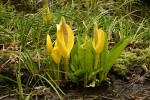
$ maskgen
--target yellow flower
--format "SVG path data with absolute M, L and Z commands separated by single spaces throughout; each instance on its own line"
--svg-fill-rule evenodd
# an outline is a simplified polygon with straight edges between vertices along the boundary
M 50 35 L 47 34 L 46 47 L 49 54 L 51 55 L 52 49 L 53 49 L 52 45 L 52 41 L 51 40 Z
M 49 7 L 48 6 L 48 0 L 45 0 L 45 3 L 43 7 L 42 16 L 44 21 L 46 22 L 50 21 L 52 17 L 50 11 Z
M 51 56 L 55 63 L 58 64 L 60 63 L 61 57 L 60 52 L 59 54 L 59 49 L 57 45 L 57 41 L 56 40 L 54 48 L 52 49 Z
M 102 29 L 98 29 L 97 23 L 95 23 L 94 26 L 94 34 L 93 32 L 94 35 L 92 43 L 94 49 L 96 53 L 95 56 L 94 69 L 96 69 L 98 64 L 99 59 L 99 55 L 102 51 L 104 47 L 105 39 L 105 34 L 103 30 Z M 93 79 L 92 86 L 96 87 L 95 86 L 96 78 L 96 74 Z
M 59 23 L 57 26 L 57 43 L 59 50 L 61 54 L 64 58 L 68 58 L 73 47 L 74 43 L 74 36 L 73 32 L 71 28 L 67 23 L 66 25 L 66 22 L 63 16 L 61 19 L 60 25 Z
M 50 37 L 51 36 L 47 34 L 47 40 L 46 45 L 48 53 L 49 53 L 56 64 L 59 64 L 60 62 L 61 56 L 59 52 L 59 49 L 57 45 L 57 40 L 55 43 L 54 49 L 52 46 L 52 42 Z
M 57 43 L 59 50 L 61 54 L 64 59 L 64 65 L 65 75 L 65 79 L 68 80 L 68 60 L 69 56 L 74 44 L 74 36 L 73 32 L 71 28 L 67 23 L 66 25 L 66 22 L 64 18 L 65 17 L 62 17 L 60 22 L 57 26 Z
M 46 46 L 47 48 L 48 53 L 50 54 L 53 60 L 57 65 L 58 74 L 57 75 L 57 80 L 61 79 L 60 78 L 60 71 L 59 73 L 60 69 L 60 65 L 61 55 L 59 52 L 59 49 L 57 45 L 57 41 L 55 41 L 55 45 L 53 49 L 52 44 L 52 42 L 50 37 L 51 36 L 47 34 Z M 55 75 L 55 74 L 54 73 L 54 75 Z
M 105 34 L 103 30 L 102 29 L 98 29 L 96 22 L 94 25 L 94 37 L 92 42 L 94 50 L 95 50 L 96 54 L 100 54 L 102 51 L 104 47 L 105 39 Z

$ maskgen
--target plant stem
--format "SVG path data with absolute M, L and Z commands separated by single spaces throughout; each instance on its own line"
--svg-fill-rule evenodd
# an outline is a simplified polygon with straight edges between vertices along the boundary
M 96 69 L 98 64 L 99 58 L 99 54 L 96 53 L 95 57 L 94 68 L 95 69 Z M 93 81 L 96 81 L 96 74 L 93 79 Z
M 56 69 L 57 71 L 55 64 L 54 66 L 53 64 L 52 69 L 54 69 L 54 71 L 51 72 L 54 72 L 50 75 L 52 75 L 54 80 L 57 80 L 57 73 Z
M 57 63 L 57 74 L 56 79 L 56 83 L 59 87 L 60 83 L 60 65 L 61 64 Z
M 86 87 L 87 83 L 87 73 L 84 77 L 84 89 Z
M 58 74 L 57 75 L 57 80 L 60 81 L 60 73 L 59 75 L 60 71 L 59 73 L 60 69 L 59 62 L 57 65 Z
M 17 80 L 19 91 L 19 99 L 22 100 L 23 100 L 24 96 L 23 98 L 23 91 L 21 81 L 21 77 L 20 72 L 19 70 L 17 76 Z
M 23 98 L 23 91 L 21 79 L 21 72 L 20 74 L 21 66 L 21 62 L 19 58 L 19 64 L 17 76 L 17 80 L 19 91 L 19 99 L 22 100 L 23 100 L 24 96 Z M 20 50 L 21 50 L 21 49 L 20 48 Z
M 68 57 L 65 57 L 64 60 L 64 64 L 65 76 L 65 80 L 68 80 Z
M 95 70 L 97 67 L 99 58 L 99 54 L 96 53 L 95 57 L 94 68 Z

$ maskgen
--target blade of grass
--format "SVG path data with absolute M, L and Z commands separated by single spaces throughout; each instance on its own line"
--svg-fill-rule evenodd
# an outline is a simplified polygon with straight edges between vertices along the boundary
M 52 87 L 59 97 L 62 100 L 62 98 L 60 94 L 56 88 L 57 87 L 59 89 L 62 90 L 57 86 L 57 84 L 53 81 L 53 79 L 50 77 L 49 74 L 47 73 L 48 76 L 49 76 L 50 79 L 52 80 L 50 81 L 46 77 L 42 76 L 42 75 L 36 74 L 38 76 L 42 78 Z M 64 94 L 62 91 L 61 92 Z M 53 84 L 55 84 L 55 86 Z M 52 83 L 52 82 L 54 82 Z M 55 87 L 56 86 L 56 87 Z

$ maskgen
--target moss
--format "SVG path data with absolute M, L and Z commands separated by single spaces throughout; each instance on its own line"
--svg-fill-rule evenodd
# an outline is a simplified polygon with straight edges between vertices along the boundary
M 137 49 L 136 49 L 133 51 L 126 51 L 122 53 L 115 63 L 113 67 L 113 70 L 119 74 L 120 75 L 126 75 L 129 71 L 129 70 L 134 68 L 135 67 L 140 67 L 144 64 L 148 67 L 146 68 L 150 68 L 150 48 L 146 48 L 145 50 Z

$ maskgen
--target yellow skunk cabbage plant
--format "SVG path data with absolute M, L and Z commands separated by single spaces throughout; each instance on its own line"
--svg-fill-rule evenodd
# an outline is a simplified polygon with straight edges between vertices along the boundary
M 47 50 L 50 55 L 52 50 L 53 46 L 52 48 L 52 43 L 50 35 L 47 34 L 46 45 Z
M 98 27 L 96 23 L 94 25 L 93 39 L 92 40 L 89 36 L 87 39 L 87 41 L 83 41 L 82 37 L 78 35 L 76 44 L 75 44 L 71 54 L 71 71 L 72 75 L 70 75 L 70 79 L 71 79 L 78 84 L 82 83 L 83 82 L 84 87 L 94 87 L 98 85 L 103 81 L 107 81 L 107 75 L 113 64 L 117 59 L 128 43 L 129 39 L 130 38 L 126 38 L 122 40 L 121 40 L 110 50 L 108 50 L 108 44 L 107 35 L 102 29 L 98 29 Z
M 60 70 L 59 66 L 61 58 L 61 56 L 62 56 L 64 63 L 64 68 L 63 68 L 65 72 L 65 80 L 68 80 L 68 72 L 69 68 L 68 65 L 68 61 L 70 54 L 71 51 L 73 47 L 74 43 L 74 36 L 73 32 L 71 28 L 66 22 L 64 17 L 62 17 L 60 22 L 57 26 L 57 30 L 56 37 L 57 37 L 55 43 L 55 45 L 53 49 L 51 49 L 52 47 L 52 43 L 49 35 L 47 35 L 47 50 L 50 55 L 51 53 L 51 56 L 54 62 L 57 64 L 58 70 L 59 71 Z M 59 75 L 60 77 L 59 73 L 58 71 L 58 77 Z M 58 79 L 60 79 L 59 77 Z
M 104 46 L 105 40 L 105 34 L 103 30 L 102 29 L 98 29 L 97 24 L 97 23 L 94 24 L 94 28 L 93 39 L 92 44 L 95 51 L 96 55 L 99 55 L 102 51 Z
M 58 49 L 57 42 L 56 40 L 55 44 L 53 49 L 52 44 L 52 42 L 50 37 L 51 36 L 47 34 L 46 47 L 49 54 L 52 58 L 55 63 L 56 63 L 57 67 L 57 73 L 59 74 L 56 75 L 55 71 L 54 74 L 55 79 L 59 80 L 60 78 L 60 73 L 59 75 L 60 71 L 59 73 L 60 69 L 60 64 L 61 56 Z
M 97 23 L 94 24 L 94 28 L 93 39 L 92 44 L 95 51 L 95 55 L 94 68 L 95 70 L 98 66 L 99 56 L 102 51 L 104 47 L 105 39 L 105 34 L 103 30 L 102 29 L 98 29 Z M 96 75 L 93 80 L 93 85 L 95 86 L 96 79 Z
M 50 9 L 48 5 L 48 0 L 45 0 L 45 2 L 43 6 L 42 13 L 42 15 L 44 22 L 49 22 L 50 21 L 52 17 L 50 11 Z
M 52 47 L 52 43 L 49 35 L 47 35 L 47 50 L 53 60 L 57 66 L 57 68 L 58 72 L 64 72 L 62 73 L 58 73 L 56 78 L 53 78 L 60 81 L 64 79 L 67 81 L 69 79 L 78 84 L 83 84 L 84 87 L 93 87 L 97 86 L 103 81 L 108 81 L 107 76 L 107 75 L 113 64 L 117 59 L 128 43 L 129 39 L 128 37 L 121 40 L 110 50 L 108 50 L 108 42 L 107 35 L 102 29 L 98 27 L 97 23 L 94 24 L 93 31 L 93 37 L 90 37 L 86 35 L 82 36 L 83 35 L 77 35 L 74 44 L 74 36 L 73 32 L 71 28 L 66 22 L 64 18 L 65 17 L 62 17 L 60 22 L 57 26 L 56 38 L 54 48 Z M 52 64 L 51 66 L 55 71 L 55 66 L 54 68 Z M 54 71 L 54 77 L 56 73 Z M 62 74 L 65 73 L 64 75 Z
M 57 39 L 56 39 L 60 54 L 61 54 L 64 59 L 64 65 L 65 75 L 65 79 L 68 80 L 68 59 L 70 55 L 70 53 L 73 47 L 74 43 L 74 36 L 73 32 L 71 28 L 66 22 L 63 16 L 61 19 L 61 21 L 57 26 Z

